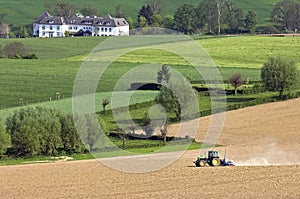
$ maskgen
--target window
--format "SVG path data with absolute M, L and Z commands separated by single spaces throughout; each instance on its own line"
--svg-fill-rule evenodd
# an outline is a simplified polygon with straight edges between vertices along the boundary
M 45 32 L 43 30 L 42 35 L 45 36 Z
M 45 30 L 45 26 L 43 24 L 42 29 L 43 30 Z
M 69 26 L 69 30 L 72 30 L 72 26 Z
M 55 27 L 58 29 L 56 30 L 60 30 L 60 26 Z
M 74 30 L 77 30 L 78 29 L 77 25 L 75 28 L 74 26 Z
M 112 32 L 112 30 L 113 29 L 109 28 L 109 32 Z
M 107 32 L 107 28 L 105 28 L 105 32 Z
M 101 31 L 104 32 L 104 28 L 101 28 Z
M 52 30 L 53 28 L 53 26 L 50 26 L 49 29 Z
M 60 37 L 60 32 L 57 32 L 57 37 Z

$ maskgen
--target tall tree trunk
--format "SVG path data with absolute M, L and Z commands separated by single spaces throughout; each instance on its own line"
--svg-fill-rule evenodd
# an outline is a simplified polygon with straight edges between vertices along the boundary
M 224 0 L 216 0 L 217 9 L 218 15 L 217 19 L 218 27 L 218 35 L 220 35 L 221 31 L 221 10 L 224 4 Z

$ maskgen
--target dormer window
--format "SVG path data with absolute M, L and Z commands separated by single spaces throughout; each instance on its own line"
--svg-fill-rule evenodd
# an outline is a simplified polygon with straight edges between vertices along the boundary
M 98 25 L 102 25 L 103 23 L 104 22 L 100 21 L 99 20 Z
M 72 20 L 71 21 L 72 24 L 76 23 L 76 20 L 74 19 Z
M 54 22 L 51 18 L 49 21 L 50 24 L 54 23 Z

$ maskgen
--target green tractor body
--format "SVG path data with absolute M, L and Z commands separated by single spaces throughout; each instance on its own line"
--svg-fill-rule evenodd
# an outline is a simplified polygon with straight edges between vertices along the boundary
M 222 161 L 219 156 L 218 151 L 208 151 L 208 155 L 205 157 L 201 156 L 196 158 L 198 159 L 195 161 L 194 162 L 197 167 L 203 167 L 207 165 L 208 164 L 210 166 L 220 166 L 222 162 Z

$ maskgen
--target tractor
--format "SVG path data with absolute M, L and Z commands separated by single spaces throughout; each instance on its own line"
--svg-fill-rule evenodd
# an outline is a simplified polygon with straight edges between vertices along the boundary
M 235 166 L 233 161 L 227 161 L 226 158 L 226 153 L 225 153 L 223 161 L 219 156 L 218 151 L 210 150 L 212 151 L 208 151 L 208 155 L 206 157 L 202 156 L 196 158 L 198 159 L 195 161 L 194 162 L 197 168 L 198 167 L 203 167 L 207 165 L 208 164 L 210 166 Z

